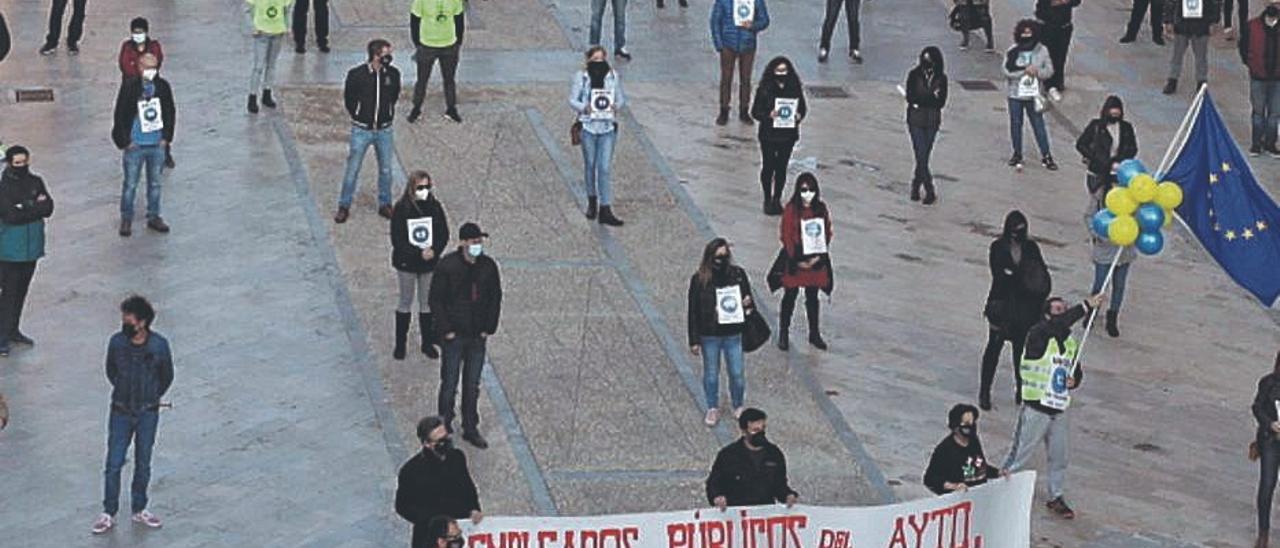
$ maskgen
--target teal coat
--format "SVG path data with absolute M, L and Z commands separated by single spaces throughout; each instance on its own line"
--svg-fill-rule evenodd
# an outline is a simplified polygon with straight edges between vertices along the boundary
M 30 174 L 19 175 L 11 168 L 7 168 L 0 178 L 0 262 L 33 262 L 44 256 L 45 238 L 45 219 L 52 215 L 54 205 L 41 178 Z

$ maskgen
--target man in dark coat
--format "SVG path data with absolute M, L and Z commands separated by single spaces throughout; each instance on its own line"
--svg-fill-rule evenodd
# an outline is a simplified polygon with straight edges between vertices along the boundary
M 991 243 L 989 253 L 989 264 L 992 276 L 992 281 L 984 312 L 989 324 L 989 337 L 982 359 L 981 380 L 979 398 L 981 410 L 992 409 L 990 394 L 996 368 L 1005 343 L 1010 342 L 1013 347 L 1013 366 L 1016 382 L 1019 378 L 1019 365 L 1027 332 L 1039 319 L 1040 311 L 1051 290 L 1051 279 L 1038 244 L 1028 238 L 1027 218 L 1020 211 L 1014 210 L 1006 216 L 1002 236 Z M 1018 389 L 1015 385 L 1015 400 Z
M 38 261 L 45 253 L 45 220 L 53 214 L 54 203 L 42 179 L 30 172 L 30 154 L 25 147 L 14 145 L 5 151 L 6 167 L 0 175 L 0 356 L 8 356 L 11 343 L 30 345 L 35 343 L 18 329 L 28 290 Z
M 729 506 L 745 506 L 768 505 L 777 502 L 785 503 L 789 507 L 796 503 L 799 494 L 788 485 L 785 457 L 780 449 L 768 441 L 765 435 L 767 416 L 762 410 L 747 407 L 737 418 L 742 434 L 740 439 L 722 448 L 718 454 L 706 482 L 706 493 L 709 503 L 722 510 Z
M 1201 0 L 1199 13 L 1186 11 L 1187 5 L 1181 0 L 1165 0 L 1165 22 L 1166 30 L 1174 33 L 1174 42 L 1168 77 L 1163 93 L 1168 96 L 1176 93 L 1178 80 L 1181 72 L 1186 51 L 1189 45 L 1195 58 L 1195 74 L 1198 88 L 1208 80 L 1208 43 L 1213 25 L 1219 22 L 1221 8 L 1218 0 Z
M 144 168 L 147 176 L 146 209 L 147 227 L 159 233 L 167 233 L 171 230 L 160 215 L 162 169 L 165 163 L 167 146 L 173 141 L 176 118 L 176 109 L 172 89 L 168 81 L 158 75 L 158 58 L 148 53 L 139 57 L 138 63 L 142 77 L 126 79 L 119 90 L 116 101 L 111 135 L 114 143 L 123 153 L 124 177 L 120 206 L 121 219 L 119 235 L 125 237 L 131 236 L 136 188 Z
M 477 524 L 483 519 L 476 488 L 469 471 L 465 455 L 462 451 L 454 447 L 444 419 L 437 416 L 423 418 L 417 425 L 417 434 L 423 449 L 403 465 L 399 473 L 395 504 L 396 513 L 413 524 L 412 543 L 413 548 L 435 548 L 440 531 L 433 533 L 431 524 L 441 516 L 456 519 L 468 519 Z

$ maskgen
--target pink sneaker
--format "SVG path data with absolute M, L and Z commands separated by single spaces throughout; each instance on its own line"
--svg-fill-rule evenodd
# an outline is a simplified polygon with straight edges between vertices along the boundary
M 135 523 L 139 523 L 154 529 L 162 527 L 162 522 L 158 517 L 146 510 L 144 510 L 134 514 L 131 519 Z
M 92 534 L 98 535 L 99 534 L 103 534 L 111 530 L 115 526 L 115 521 L 113 517 L 103 512 L 93 524 L 91 530 Z
M 714 427 L 718 423 L 719 419 L 719 410 L 715 408 L 708 410 L 705 417 L 704 422 L 708 427 Z

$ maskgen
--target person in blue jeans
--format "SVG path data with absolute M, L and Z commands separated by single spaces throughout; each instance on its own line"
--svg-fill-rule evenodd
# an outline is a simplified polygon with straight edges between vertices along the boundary
M 1010 133 L 1013 153 L 1007 165 L 1020 171 L 1023 167 L 1022 144 L 1023 115 L 1030 120 L 1041 157 L 1042 166 L 1051 171 L 1058 170 L 1057 165 L 1051 155 L 1049 138 L 1042 113 L 1036 107 L 1037 102 L 1043 101 L 1040 97 L 1044 82 L 1053 76 L 1054 70 L 1049 50 L 1040 41 L 1040 24 L 1034 19 L 1023 19 L 1016 24 L 1014 32 L 1015 43 L 1006 51 L 1003 67 L 1007 83 L 1007 101 L 1010 120 Z
M 607 51 L 602 46 L 593 46 L 586 51 L 586 68 L 575 75 L 568 101 L 582 127 L 581 137 L 584 165 L 584 181 L 588 198 L 587 218 L 608 226 L 622 226 L 623 222 L 614 215 L 612 208 L 611 162 L 618 132 L 615 116 L 626 101 L 619 78 L 606 61 Z
M 718 237 L 707 243 L 698 269 L 691 278 L 688 293 L 688 342 L 692 353 L 703 360 L 703 384 L 707 410 L 704 421 L 710 428 L 719 422 L 719 371 L 722 357 L 728 371 L 731 401 L 735 418 L 744 410 L 745 378 L 742 336 L 744 331 L 746 315 L 755 313 L 750 282 L 745 271 L 733 263 L 728 241 Z
M 626 16 L 627 0 L 591 0 L 592 11 L 590 29 L 590 45 L 600 45 L 602 37 L 602 26 L 604 11 L 607 3 L 611 3 L 614 20 L 614 50 L 617 56 L 625 60 L 631 60 L 631 55 L 626 48 Z
M 384 39 L 375 39 L 367 45 L 367 61 L 349 70 L 344 85 L 344 105 L 350 116 L 352 125 L 349 144 L 349 152 L 337 210 L 334 217 L 335 223 L 344 223 L 348 220 L 358 181 L 359 172 L 369 145 L 374 147 L 378 164 L 378 214 L 390 221 L 393 215 L 391 186 L 394 157 L 394 135 L 392 126 L 395 108 L 401 86 L 401 73 L 392 65 L 392 45 Z
M 121 221 L 119 229 L 119 236 L 126 237 L 131 236 L 136 190 L 143 168 L 147 178 L 147 227 L 159 233 L 168 233 L 170 228 L 160 215 L 162 169 L 166 161 L 166 149 L 173 139 L 176 119 L 176 109 L 171 86 L 168 81 L 158 75 L 158 58 L 147 52 L 138 58 L 141 76 L 126 79 L 121 85 L 116 100 L 112 133 L 113 142 L 123 153 L 122 161 L 124 177 L 120 206 Z
M 126 299 L 120 306 L 122 321 L 121 331 L 112 336 L 109 342 L 106 361 L 106 376 L 112 386 L 111 407 L 108 423 L 108 446 L 104 476 L 103 511 L 92 525 L 92 534 L 103 534 L 113 529 L 119 505 L 120 478 L 130 444 L 134 446 L 134 472 L 131 490 L 132 521 L 149 528 L 159 528 L 162 524 L 160 518 L 147 510 L 152 451 L 158 429 L 158 413 L 162 398 L 173 382 L 174 370 L 169 342 L 161 335 L 151 330 L 156 314 L 151 304 L 143 297 L 135 295 Z

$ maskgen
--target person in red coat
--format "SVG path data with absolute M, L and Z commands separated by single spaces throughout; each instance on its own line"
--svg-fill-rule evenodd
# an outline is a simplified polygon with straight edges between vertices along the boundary
M 780 239 L 782 248 L 770 272 L 770 289 L 776 291 L 779 286 L 784 288 L 779 323 L 778 347 L 784 351 L 789 350 L 789 329 L 799 291 L 803 287 L 809 328 L 809 343 L 820 350 L 829 348 L 820 335 L 818 291 L 821 290 L 829 295 L 833 287 L 833 274 L 828 249 L 833 236 L 831 216 L 826 204 L 821 200 L 818 182 L 814 174 L 806 172 L 797 178 L 794 192 L 784 209 L 780 226 Z

